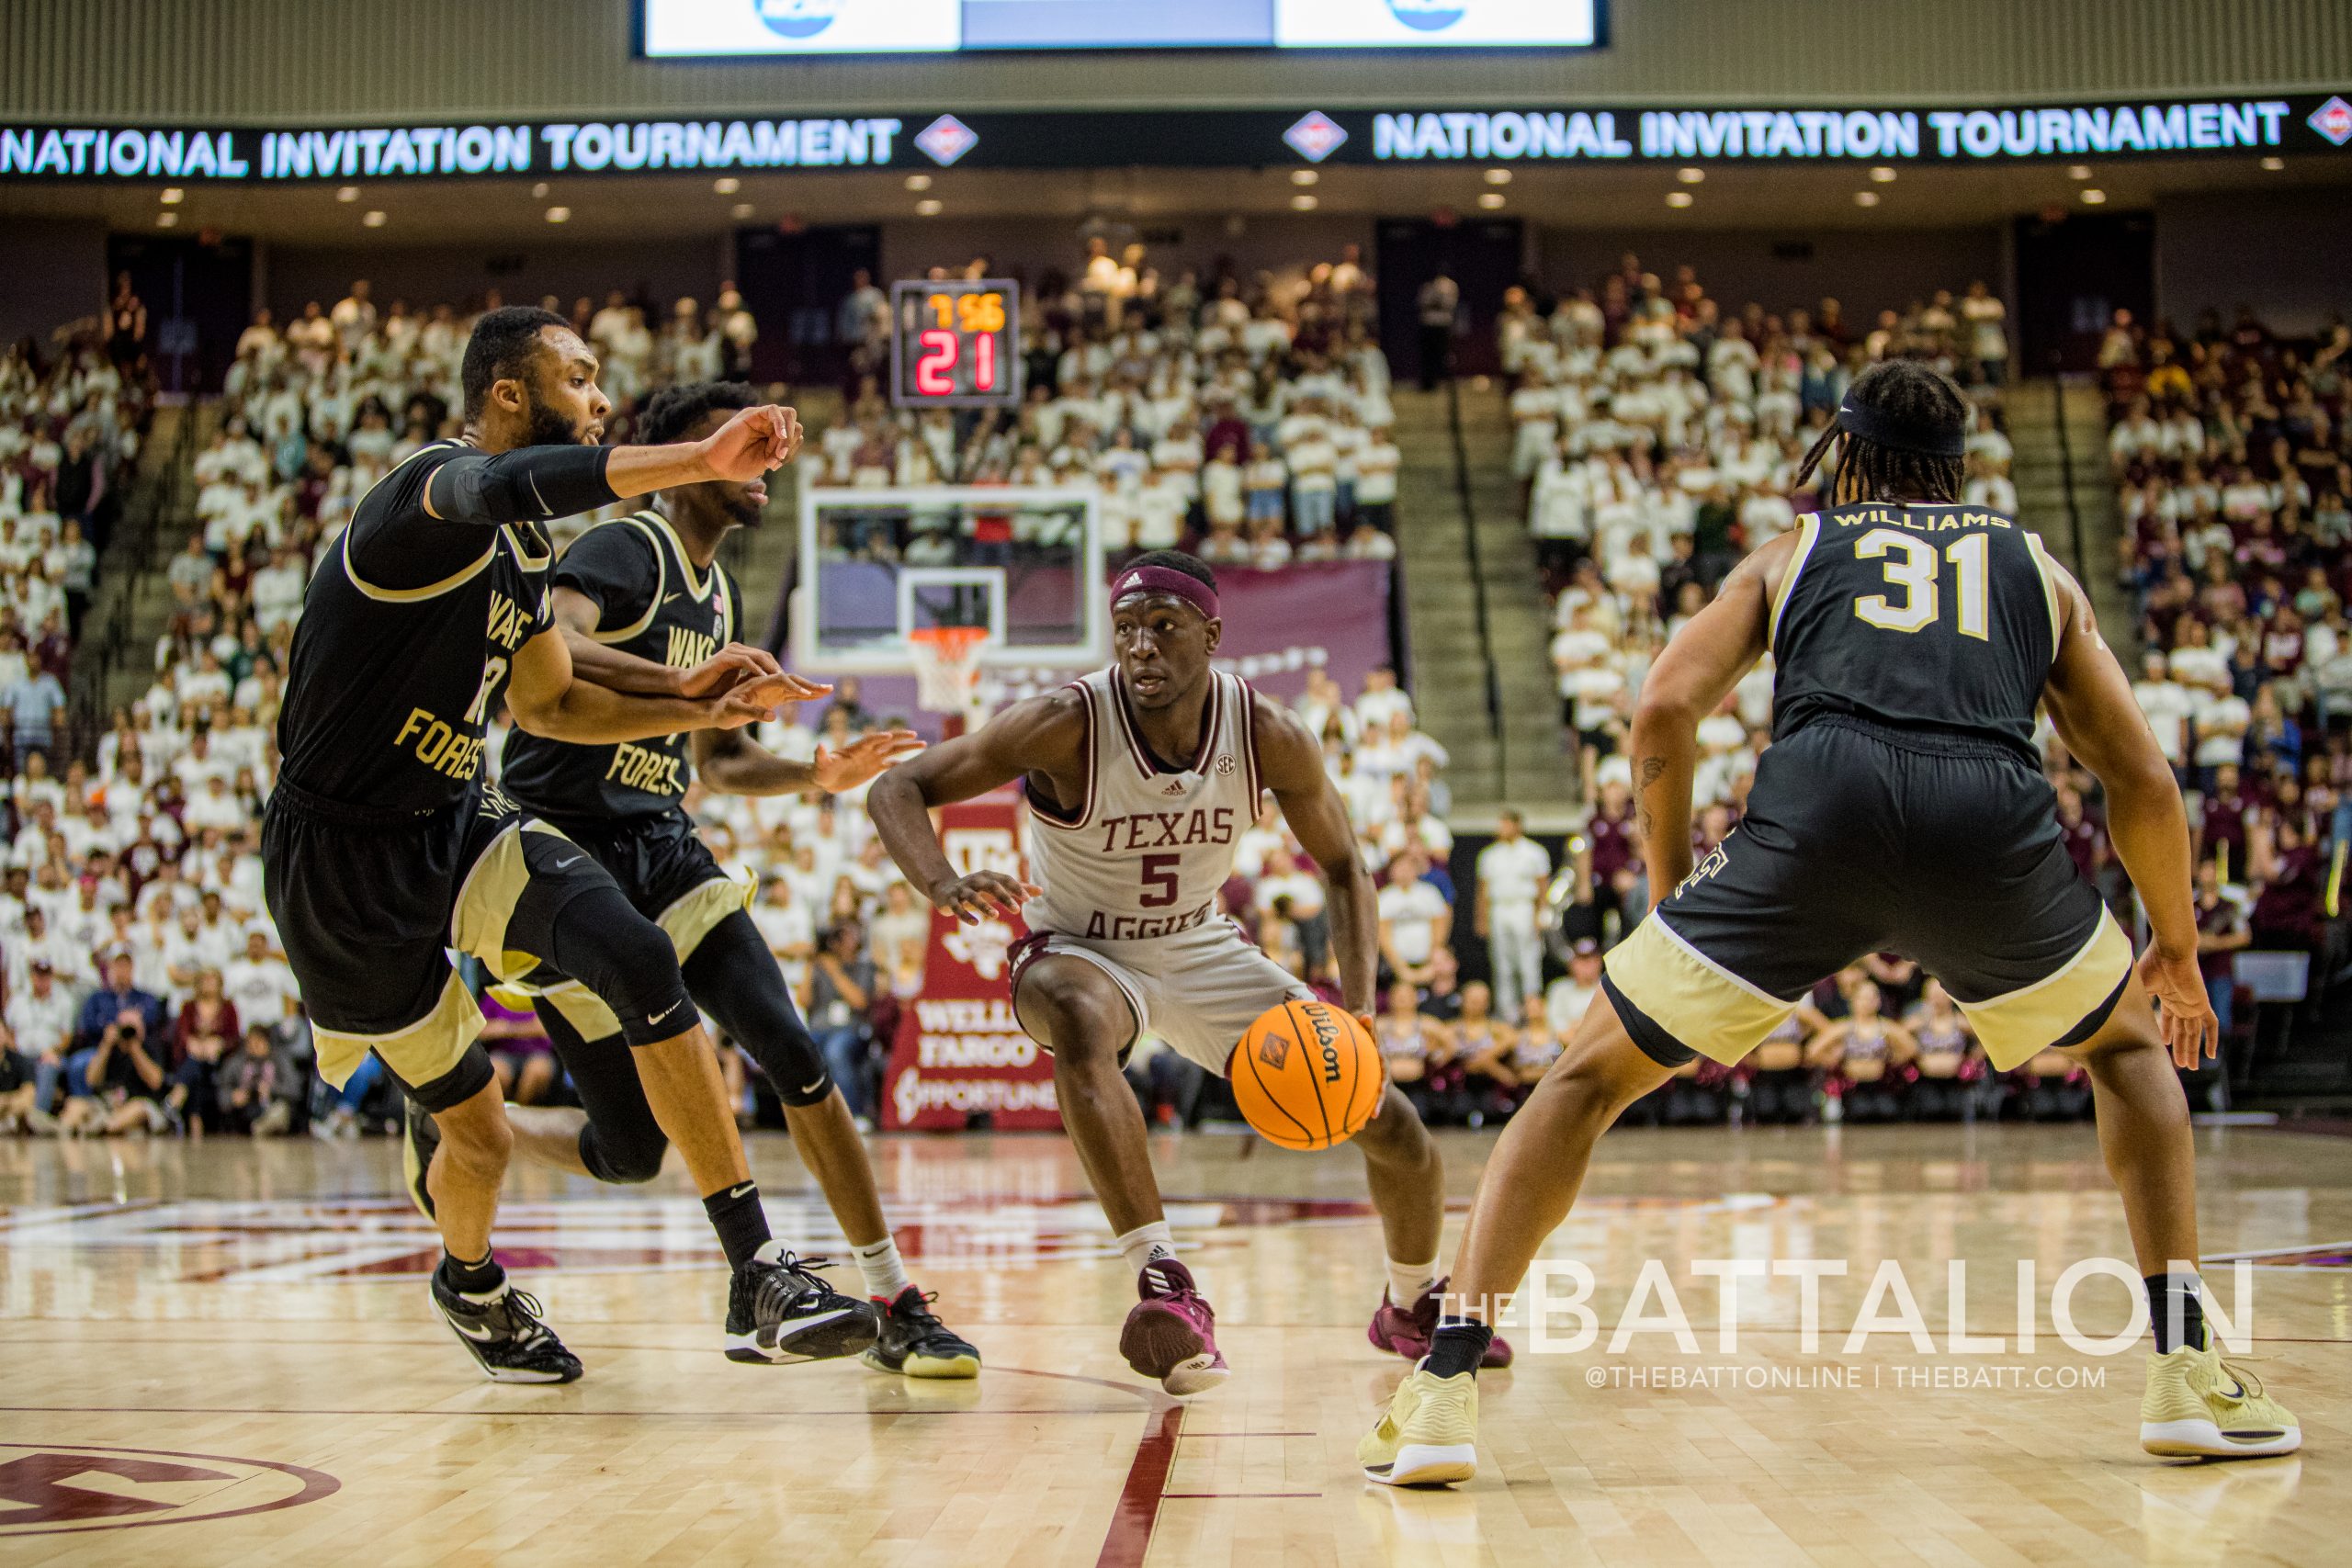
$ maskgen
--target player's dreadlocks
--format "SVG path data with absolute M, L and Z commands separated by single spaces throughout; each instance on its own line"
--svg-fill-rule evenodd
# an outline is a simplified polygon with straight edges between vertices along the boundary
M 1897 359 L 1872 365 L 1849 386 L 1836 419 L 1805 456 L 1793 484 L 1802 489 L 1826 457 L 1833 443 L 1844 438 L 1826 498 L 1832 504 L 1866 499 L 1889 499 L 1951 503 L 1960 500 L 1970 404 L 1950 378 L 1917 360 Z

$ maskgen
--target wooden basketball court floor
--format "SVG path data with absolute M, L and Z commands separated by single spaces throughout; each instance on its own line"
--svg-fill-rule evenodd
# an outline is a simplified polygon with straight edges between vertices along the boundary
M 1603 1145 L 1583 1209 L 1548 1247 L 1592 1267 L 1603 1343 L 1579 1354 L 1532 1355 L 1483 1381 L 1482 1472 L 1459 1492 L 1398 1494 L 1361 1481 L 1352 1447 L 1404 1369 L 1364 1342 L 1382 1252 L 1352 1155 L 1288 1156 L 1242 1135 L 1167 1136 L 1155 1144 L 1177 1233 L 1217 1308 L 1234 1378 L 1221 1392 L 1181 1407 L 1128 1373 L 1115 1348 L 1131 1287 L 1064 1141 L 1047 1135 L 880 1140 L 876 1158 L 912 1269 L 989 1359 L 978 1384 L 912 1384 L 843 1364 L 743 1368 L 716 1348 L 725 1280 L 697 1203 L 675 1178 L 625 1194 L 518 1169 L 500 1231 L 505 1258 L 589 1367 L 583 1382 L 556 1390 L 488 1385 L 427 1306 L 434 1235 L 398 1197 L 397 1151 L 388 1143 L 0 1143 L 0 1564 L 729 1564 L 1709 1563 L 2346 1563 L 2352 1551 L 2352 1140 L 2241 1127 L 2199 1131 L 2208 1258 L 2254 1253 L 2257 1369 L 2303 1420 L 2302 1455 L 2222 1466 L 2156 1461 L 2135 1446 L 2141 1351 L 2100 1358 L 2053 1337 L 2049 1282 L 2079 1257 L 2129 1254 L 2090 1128 L 1623 1131 Z M 1974 1264 L 1964 1329 L 2014 1339 L 2018 1261 L 2039 1268 L 2036 1346 L 1988 1355 L 1923 1354 L 1901 1333 L 1842 1348 L 1874 1269 L 1898 1260 L 1940 1348 L 1950 1262 Z M 1849 1275 L 1821 1283 L 1823 1345 L 1803 1352 L 1795 1278 L 1742 1280 L 1737 1349 L 1719 1349 L 1717 1290 L 1691 1258 L 1845 1258 Z M 752 1154 L 780 1231 L 819 1249 L 840 1241 L 787 1142 L 761 1137 Z M 1658 1258 L 1699 1340 L 1692 1355 L 1662 1330 L 1607 1348 L 1645 1258 Z M 2095 1278 L 2074 1299 L 2083 1334 L 2109 1334 L 2127 1311 L 2121 1284 Z M 1447 1136 L 1453 1235 L 1490 1138 Z

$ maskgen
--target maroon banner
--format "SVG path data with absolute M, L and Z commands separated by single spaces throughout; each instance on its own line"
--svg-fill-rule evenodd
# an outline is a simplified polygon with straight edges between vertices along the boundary
M 1060 1126 L 1050 1058 L 1020 1028 L 1010 999 L 1010 949 L 1027 931 L 1022 922 L 991 917 L 971 925 L 933 910 L 921 994 L 903 1004 L 884 1080 L 883 1125 L 891 1130 L 962 1130 L 972 1113 L 987 1112 L 995 1129 L 1058 1130 Z M 960 875 L 985 869 L 1022 876 L 1020 796 L 1010 789 L 941 809 L 942 850 Z

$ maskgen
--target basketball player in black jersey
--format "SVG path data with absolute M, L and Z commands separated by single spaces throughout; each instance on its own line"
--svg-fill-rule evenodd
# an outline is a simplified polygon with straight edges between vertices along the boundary
M 853 789 L 922 746 L 910 730 L 876 734 L 801 763 L 777 756 L 736 729 L 704 728 L 637 742 L 589 745 L 518 730 L 506 742 L 500 782 L 525 807 L 595 856 L 639 912 L 668 934 L 693 1000 L 756 1058 L 784 1103 L 795 1146 L 819 1179 L 860 1266 L 879 1318 L 879 1339 L 864 1356 L 875 1369 L 920 1377 L 972 1377 L 979 1371 L 978 1351 L 946 1328 L 909 1278 L 884 1219 L 865 1147 L 763 938 L 746 908 L 749 888 L 719 869 L 681 802 L 698 768 L 707 787 L 756 796 Z M 552 569 L 552 613 L 582 675 L 615 689 L 657 696 L 675 694 L 713 650 L 733 644 L 740 615 L 738 586 L 716 557 L 729 532 L 758 525 L 767 495 L 757 476 L 717 479 L 664 490 L 646 512 L 589 530 Z M 659 1173 L 666 1144 L 614 1011 L 584 986 L 555 977 L 534 1004 L 584 1109 L 508 1107 L 519 1153 L 545 1164 L 615 1183 L 647 1182 Z M 645 410 L 637 434 L 652 445 L 705 440 L 761 399 L 741 383 L 699 383 L 664 390 Z
M 454 946 L 507 978 L 548 966 L 594 991 L 620 1019 L 659 1124 L 678 1143 L 735 1270 L 726 1328 L 730 1357 L 768 1361 L 856 1352 L 873 1342 L 872 1316 L 771 1241 L 715 1060 L 663 931 L 637 913 L 593 858 L 481 779 L 484 723 L 503 693 L 522 728 L 583 743 L 611 744 L 750 722 L 810 690 L 755 649 L 716 649 L 667 696 L 628 695 L 578 676 L 548 607 L 547 521 L 710 478 L 748 480 L 793 458 L 801 435 L 789 409 L 747 408 L 700 442 L 606 448 L 596 445 L 609 405 L 594 385 L 595 360 L 561 318 L 539 310 L 490 311 L 476 326 L 463 358 L 466 437 L 421 448 L 369 491 L 313 574 L 294 642 L 277 736 L 284 761 L 263 822 L 266 896 L 314 1024 L 321 1075 L 340 1087 L 372 1050 L 410 1096 L 412 1190 L 441 1230 L 446 1254 L 431 1282 L 436 1307 L 492 1380 L 566 1382 L 582 1371 L 492 1256 L 492 1221 L 513 1137 L 479 1033 L 483 1017 L 445 953 Z
M 1595 1142 L 1625 1107 L 1696 1054 L 1734 1064 L 1768 1035 L 1818 980 L 1872 951 L 1904 953 L 1943 982 L 1999 1069 L 2055 1047 L 2080 1059 L 2094 1083 L 2102 1149 L 2122 1198 L 2157 1337 L 2142 1411 L 2142 1446 L 2157 1454 L 2245 1456 L 2289 1452 L 2301 1442 L 2294 1418 L 2212 1349 L 2199 1295 L 2193 1154 L 2185 1100 L 2176 1074 L 2213 1053 L 2216 1023 L 2199 973 L 2187 821 L 2176 781 L 2079 587 L 2014 520 L 1957 502 L 1969 407 L 1956 387 L 1923 365 L 1891 361 L 1863 372 L 1797 478 L 1801 486 L 1837 442 L 1828 507 L 1749 557 L 1659 658 L 1645 683 L 1632 737 L 1641 830 L 1651 877 L 1652 912 L 1609 956 L 1601 990 L 1566 1052 L 1502 1135 L 1485 1171 L 1431 1351 L 1358 1450 L 1367 1475 L 1396 1484 L 1447 1483 L 1474 1473 L 1477 1361 L 1498 1310 L 1573 1204 Z M 1774 731 L 1739 829 L 1694 868 L 1690 829 L 1697 727 L 1767 650 L 1776 657 Z M 2066 853 L 2032 740 L 2037 705 L 2108 791 L 2110 831 L 2155 933 L 2142 961 Z

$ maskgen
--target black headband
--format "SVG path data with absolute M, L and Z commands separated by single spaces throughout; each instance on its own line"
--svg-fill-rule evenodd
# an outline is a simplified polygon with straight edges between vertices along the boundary
M 1845 432 L 1885 447 L 1944 458 L 1961 457 L 1966 451 L 1965 423 L 1949 424 L 1941 421 L 1907 421 L 1880 409 L 1855 402 L 1849 391 L 1838 409 L 1836 423 Z

